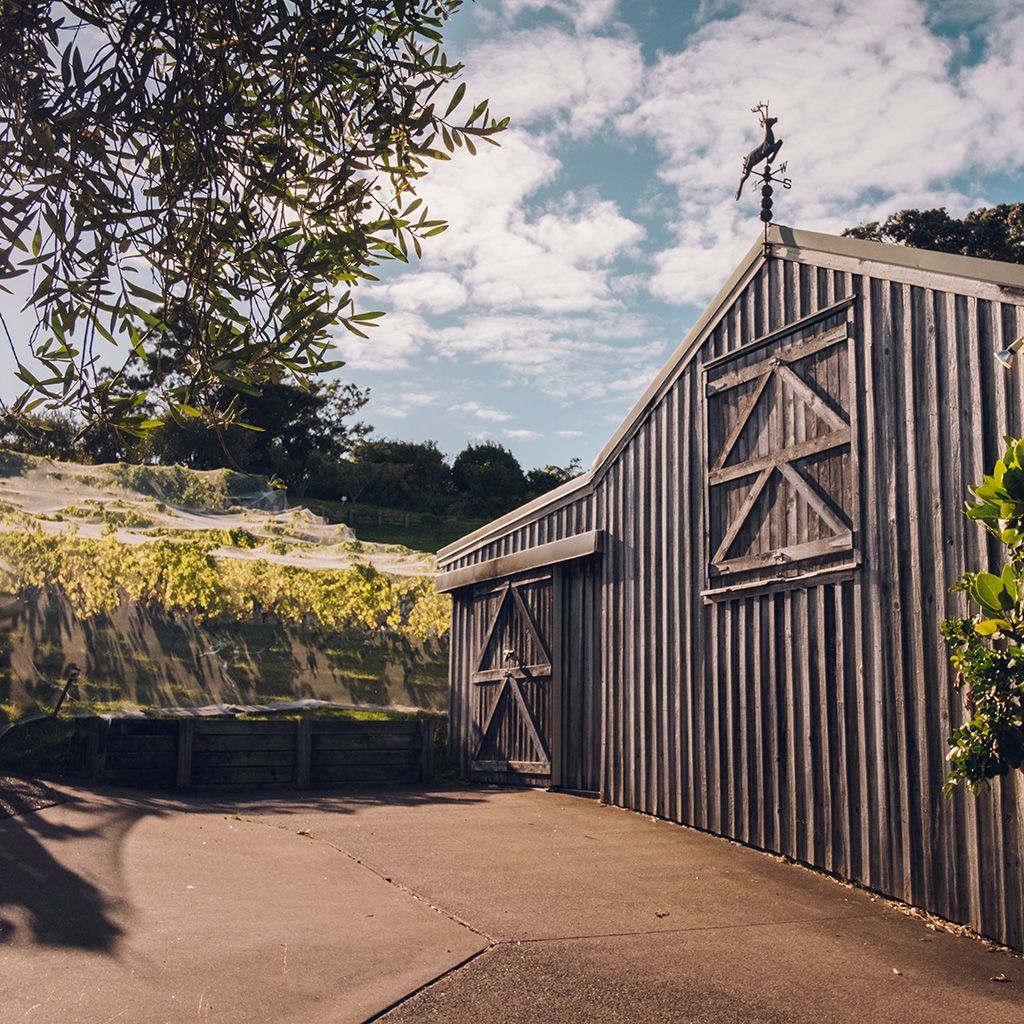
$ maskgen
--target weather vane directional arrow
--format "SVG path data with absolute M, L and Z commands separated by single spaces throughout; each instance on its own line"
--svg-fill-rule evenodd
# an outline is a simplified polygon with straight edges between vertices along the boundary
M 758 164 L 764 162 L 764 167 L 756 174 L 762 179 L 760 220 L 764 223 L 765 242 L 767 246 L 767 230 L 772 218 L 772 209 L 773 183 L 780 185 L 785 189 L 791 189 L 792 181 L 784 176 L 787 168 L 786 162 L 773 170 L 771 164 L 777 156 L 784 140 L 775 138 L 774 128 L 779 118 L 769 117 L 769 102 L 759 102 L 750 112 L 759 114 L 760 124 L 765 130 L 765 136 L 761 144 L 744 158 L 741 180 L 735 196 L 736 200 L 740 199 L 745 183 Z

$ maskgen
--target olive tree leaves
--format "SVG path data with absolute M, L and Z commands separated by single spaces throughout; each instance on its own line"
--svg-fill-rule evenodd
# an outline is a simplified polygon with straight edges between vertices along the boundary
M 364 339 L 382 313 L 355 309 L 352 290 L 383 260 L 406 261 L 446 225 L 427 211 L 414 188 L 431 163 L 493 139 L 508 123 L 491 117 L 486 100 L 467 110 L 460 64 L 450 63 L 442 48 L 442 28 L 462 0 L 79 0 L 63 3 L 21 0 L 0 12 L 0 287 L 26 300 L 37 321 L 28 338 L 0 335 L 13 348 L 25 388 L 16 411 L 67 406 L 141 432 L 165 417 L 202 417 L 215 425 L 237 421 L 245 400 L 269 380 L 306 379 L 341 365 L 332 359 L 330 331 L 339 326 Z M 188 338 L 185 381 L 157 395 L 133 389 L 128 369 L 160 347 L 167 335 Z
M 998 540 L 1005 552 L 1006 563 L 1000 574 L 967 571 L 953 589 L 967 592 L 981 611 L 971 618 L 948 618 L 941 627 L 957 674 L 957 685 L 963 688 L 967 721 L 950 736 L 950 770 L 945 787 L 947 794 L 961 781 L 977 791 L 983 781 L 1024 766 L 1024 441 L 1007 437 L 1006 452 L 980 484 L 970 489 L 977 502 L 967 504 L 967 515 Z

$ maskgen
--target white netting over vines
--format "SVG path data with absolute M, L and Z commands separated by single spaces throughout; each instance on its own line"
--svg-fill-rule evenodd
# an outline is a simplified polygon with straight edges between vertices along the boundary
M 446 611 L 432 591 L 433 558 L 398 546 L 363 543 L 345 524 L 333 524 L 305 508 L 286 508 L 283 492 L 254 477 L 226 471 L 200 472 L 174 467 L 113 465 L 85 466 L 0 452 L 0 702 L 3 720 L 53 705 L 72 663 L 82 670 L 71 697 L 90 705 L 161 707 L 219 704 L 265 705 L 269 702 L 311 698 L 349 706 L 439 709 L 445 705 Z

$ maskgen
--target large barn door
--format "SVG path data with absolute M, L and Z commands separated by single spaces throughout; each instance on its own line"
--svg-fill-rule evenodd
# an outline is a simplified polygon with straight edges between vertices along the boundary
M 494 781 L 518 781 L 544 785 L 550 780 L 552 752 L 552 639 L 554 617 L 552 575 L 544 573 L 477 588 L 473 596 L 475 614 L 484 629 L 475 657 L 471 678 L 473 709 L 470 770 L 474 776 L 486 775 Z
M 797 325 L 705 363 L 708 528 L 707 537 L 707 594 L 745 589 L 848 569 L 856 564 L 856 492 L 855 365 L 851 352 L 851 309 L 847 308 L 811 326 Z

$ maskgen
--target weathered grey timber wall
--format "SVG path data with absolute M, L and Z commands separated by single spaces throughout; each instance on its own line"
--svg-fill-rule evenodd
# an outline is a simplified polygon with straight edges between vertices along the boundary
M 562 696 L 562 705 L 559 725 L 560 787 L 571 791 L 598 792 L 600 788 L 601 768 L 601 585 L 601 566 L 593 558 L 566 564 L 554 580 L 561 590 L 560 613 L 560 644 L 555 656 L 561 660 L 559 679 Z
M 987 562 L 981 532 L 961 514 L 966 488 L 999 453 L 1000 437 L 1021 430 L 1020 377 L 1005 374 L 993 354 L 1024 329 L 1019 309 L 970 297 L 774 260 L 756 276 L 701 353 L 715 356 L 847 295 L 857 295 L 852 324 L 858 381 L 860 540 L 862 565 L 843 580 L 703 603 L 705 569 L 701 391 L 696 360 L 643 423 L 597 486 L 598 520 L 612 538 L 603 583 L 612 614 L 604 640 L 604 732 L 607 749 L 601 791 L 609 801 L 716 832 L 830 870 L 1018 945 L 1024 944 L 1021 862 L 1021 795 L 1016 780 L 996 784 L 979 799 L 961 792 L 948 802 L 939 793 L 945 773 L 945 739 L 961 712 L 952 704 L 950 673 L 938 631 L 941 618 L 964 607 L 948 590 L 964 566 Z
M 776 248 L 774 257 L 756 266 L 698 349 L 652 398 L 646 412 L 563 508 L 542 512 L 442 564 L 452 569 L 589 529 L 606 531 L 605 552 L 588 565 L 597 576 L 588 613 L 579 587 L 563 602 L 562 656 L 575 666 L 597 649 L 595 668 L 581 671 L 581 689 L 600 702 L 597 715 L 563 706 L 562 740 L 577 712 L 582 743 L 598 753 L 602 799 L 739 840 L 842 875 L 1019 947 L 1024 946 L 1024 789 L 1016 776 L 994 782 L 979 798 L 962 791 L 943 799 L 946 738 L 962 716 L 938 628 L 943 616 L 966 611 L 965 600 L 948 589 L 964 568 L 995 564 L 997 554 L 961 512 L 967 489 L 1001 453 L 1001 435 L 1024 433 L 1023 369 L 1003 370 L 994 354 L 1024 332 L 1024 292 L 922 271 Z M 815 578 L 705 596 L 707 589 L 707 504 L 704 363 L 844 299 L 851 296 L 848 326 L 856 386 L 850 411 L 857 457 L 851 461 L 858 566 Z M 470 741 L 473 725 L 461 700 L 476 633 L 465 595 L 457 592 L 452 636 L 453 744 L 458 752 Z M 588 733 L 599 721 L 600 741 Z
M 108 723 L 98 718 L 76 719 L 74 760 L 81 776 L 89 780 L 143 788 L 231 789 L 324 788 L 355 783 L 411 783 L 429 781 L 433 773 L 433 721 L 426 719 L 402 721 L 241 721 L 225 719 L 114 719 Z
M 593 498 L 588 492 L 569 499 L 525 524 L 514 528 L 490 541 L 468 550 L 454 558 L 445 562 L 444 569 L 451 570 L 463 568 L 502 556 L 525 550 L 547 543 L 590 531 L 593 527 Z

